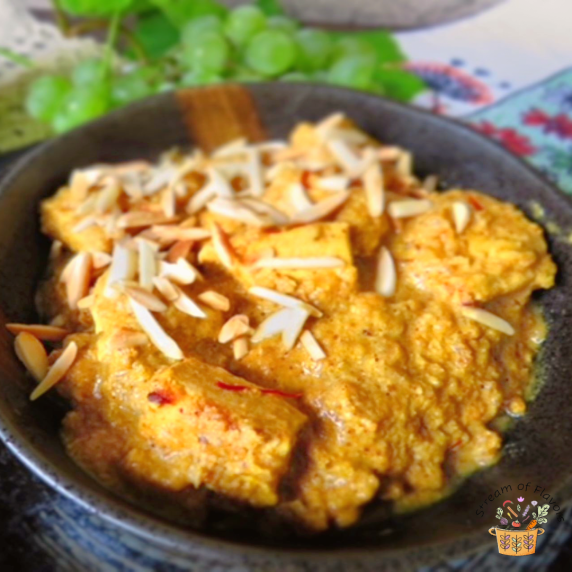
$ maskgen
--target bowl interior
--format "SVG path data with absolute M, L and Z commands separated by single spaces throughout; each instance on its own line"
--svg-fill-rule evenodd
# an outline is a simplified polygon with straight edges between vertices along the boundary
M 444 558 L 487 542 L 486 528 L 495 525 L 496 503 L 485 505 L 481 516 L 478 508 L 496 490 L 511 484 L 514 498 L 519 483 L 543 486 L 561 507 L 568 498 L 572 463 L 568 442 L 572 429 L 572 363 L 567 354 L 572 346 L 572 323 L 566 301 L 572 294 L 572 248 L 564 238 L 572 228 L 572 208 L 569 201 L 519 160 L 460 124 L 369 95 L 342 89 L 305 85 L 260 84 L 246 87 L 226 86 L 163 94 L 129 107 L 39 147 L 19 161 L 4 180 L 0 190 L 0 322 L 34 320 L 33 294 L 47 257 L 48 244 L 38 230 L 38 202 L 64 182 L 73 168 L 99 162 L 115 162 L 144 157 L 153 158 L 169 147 L 221 143 L 212 138 L 217 122 L 231 120 L 255 138 L 282 138 L 301 120 L 317 120 L 336 110 L 342 110 L 366 131 L 379 140 L 408 147 L 413 153 L 418 174 L 436 173 L 446 187 L 476 188 L 504 200 L 511 201 L 530 214 L 533 201 L 543 206 L 547 218 L 564 232 L 548 236 L 551 251 L 559 267 L 557 287 L 537 296 L 551 328 L 541 358 L 543 388 L 524 419 L 517 421 L 507 435 L 502 459 L 497 465 L 473 476 L 448 499 L 415 514 L 387 519 L 374 503 L 357 526 L 306 540 L 289 540 L 277 543 L 246 532 L 229 534 L 189 531 L 169 524 L 115 497 L 75 466 L 66 454 L 58 437 L 62 409 L 49 400 L 29 403 L 30 384 L 13 354 L 11 336 L 0 327 L 0 434 L 22 461 L 57 489 L 112 520 L 173 549 L 194 554 L 203 550 L 227 548 L 229 552 L 258 557 L 270 546 L 275 557 L 288 558 L 340 554 L 361 558 L 384 555 L 395 562 L 422 563 L 436 556 Z M 196 101 L 210 101 L 206 114 L 214 121 L 212 129 L 197 125 L 194 118 L 204 110 Z

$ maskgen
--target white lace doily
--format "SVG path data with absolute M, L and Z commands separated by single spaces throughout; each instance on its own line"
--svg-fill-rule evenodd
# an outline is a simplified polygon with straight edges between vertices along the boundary
M 51 132 L 48 127 L 37 122 L 28 117 L 23 107 L 27 86 L 31 80 L 46 71 L 67 71 L 78 61 L 101 53 L 102 46 L 91 38 L 65 38 L 53 23 L 39 21 L 26 9 L 21 0 L 0 0 L 0 46 L 33 60 L 35 65 L 33 69 L 24 68 L 0 54 L 0 153 L 25 146 L 48 137 Z

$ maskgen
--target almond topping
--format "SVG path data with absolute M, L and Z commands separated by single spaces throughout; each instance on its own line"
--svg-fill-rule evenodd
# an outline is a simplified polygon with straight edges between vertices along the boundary
M 139 324 L 143 330 L 149 337 L 152 343 L 167 357 L 176 360 L 181 360 L 184 356 L 182 351 L 176 342 L 166 333 L 152 314 L 145 308 L 133 299 L 130 299 L 130 304 L 132 309 Z
M 121 192 L 121 188 L 117 179 L 113 178 L 107 181 L 105 186 L 99 191 L 97 196 L 96 211 L 100 213 L 104 213 L 112 209 L 116 204 L 119 198 Z
M 469 223 L 471 218 L 472 211 L 470 205 L 464 201 L 455 201 L 452 206 L 453 216 L 456 231 L 459 235 L 465 230 Z
M 282 342 L 286 351 L 290 351 L 296 343 L 309 316 L 309 312 L 301 308 L 299 309 L 292 309 L 290 312 L 290 324 L 282 331 Z
M 137 253 L 129 248 L 126 243 L 115 242 L 109 273 L 108 280 L 104 293 L 105 297 L 114 297 L 118 294 L 114 289 L 114 285 L 118 282 L 133 279 L 136 273 L 138 258 Z
M 184 240 L 191 240 L 195 241 L 202 240 L 209 238 L 211 234 L 209 231 L 203 228 L 188 228 L 190 227 L 183 228 L 179 226 L 167 226 L 155 225 L 150 228 L 152 233 L 160 239 L 170 241 L 172 242 Z
M 168 188 L 163 191 L 161 198 L 161 207 L 165 216 L 171 218 L 175 216 L 176 212 L 176 197 L 175 193 L 173 189 Z
M 319 361 L 326 358 L 326 354 L 314 336 L 309 330 L 305 330 L 301 335 L 300 340 L 303 346 L 309 354 L 312 360 Z
M 167 301 L 172 302 L 178 298 L 179 292 L 175 285 L 174 285 L 166 278 L 157 276 L 153 278 L 153 283 L 157 289 L 163 296 Z
M 111 262 L 112 258 L 110 254 L 103 252 L 95 251 L 97 252 L 91 252 L 92 262 L 92 267 L 96 270 L 107 267 Z
M 34 390 L 30 396 L 30 400 L 34 401 L 50 389 L 66 375 L 76 359 L 78 348 L 76 343 L 72 341 L 66 347 L 58 358 L 51 367 L 45 376 L 39 384 Z
M 246 334 L 250 333 L 249 319 L 248 316 L 242 314 L 238 314 L 229 319 L 222 327 L 219 333 L 218 339 L 219 343 L 226 343 Z
M 313 306 L 302 301 L 294 297 L 286 295 L 271 289 L 256 286 L 249 289 L 250 294 L 275 303 L 288 308 L 301 308 L 307 311 L 311 315 L 315 317 L 322 317 L 322 312 Z
M 139 346 L 147 344 L 150 338 L 145 333 L 126 329 L 120 329 L 113 333 L 110 343 L 114 349 L 121 349 Z
M 81 233 L 90 228 L 97 225 L 97 219 L 93 216 L 87 216 L 80 220 L 72 229 L 72 233 Z
M 34 336 L 27 332 L 22 332 L 17 335 L 14 344 L 16 355 L 26 368 L 38 382 L 45 377 L 49 367 L 48 358 L 46 351 L 42 343 Z
M 224 311 L 228 311 L 230 308 L 230 300 L 225 296 L 214 291 L 210 290 L 202 293 L 198 295 L 198 299 L 205 304 L 216 310 Z
M 210 184 L 207 184 L 193 195 L 190 199 L 186 206 L 186 210 L 189 214 L 193 214 L 198 212 L 204 208 L 210 200 L 216 197 L 216 191 L 215 187 Z
M 477 322 L 511 336 L 514 335 L 515 331 L 511 324 L 499 317 L 483 309 L 474 307 L 463 306 L 461 309 L 461 313 L 466 317 Z
M 246 356 L 249 350 L 247 337 L 242 337 L 234 340 L 232 344 L 233 352 L 234 359 L 238 361 L 239 360 Z
M 69 185 L 72 197 L 74 201 L 82 202 L 87 198 L 89 189 L 92 184 L 89 177 L 82 171 L 74 171 L 71 176 Z
M 78 301 L 86 295 L 89 288 L 89 284 L 91 279 L 91 254 L 88 252 L 80 252 L 74 257 L 74 261 L 66 280 L 66 291 L 68 304 L 71 309 L 76 309 Z
M 289 217 L 284 213 L 270 204 L 259 199 L 251 198 L 243 198 L 240 202 L 256 213 L 263 215 L 267 215 L 275 225 L 286 225 L 289 221 Z
M 295 213 L 290 222 L 296 224 L 305 223 L 310 223 L 319 220 L 328 216 L 340 207 L 349 198 L 350 194 L 347 190 L 336 194 L 321 201 L 304 210 Z
M 168 252 L 167 258 L 166 260 L 171 263 L 176 263 L 179 258 L 187 259 L 193 246 L 194 242 L 193 240 L 179 240 L 172 245 Z
M 95 296 L 92 294 L 84 297 L 79 300 L 77 304 L 77 308 L 81 310 L 84 310 L 89 308 L 94 305 L 95 300 Z
M 352 150 L 346 142 L 341 139 L 332 139 L 327 142 L 328 149 L 334 157 L 336 161 L 349 176 L 357 176 L 363 166 L 359 158 Z
M 22 332 L 26 332 L 43 341 L 48 341 L 55 342 L 60 341 L 70 334 L 70 332 L 60 327 L 48 325 L 25 324 L 17 323 L 10 323 L 5 326 L 14 336 Z
M 254 333 L 251 339 L 252 343 L 258 343 L 275 336 L 287 329 L 292 323 L 292 308 L 284 308 L 267 317 L 259 326 Z
M 412 155 L 409 151 L 402 150 L 397 160 L 395 167 L 396 171 L 401 177 L 405 178 L 409 178 L 412 174 L 413 167 L 412 169 L 413 162 Z
M 367 206 L 370 217 L 377 218 L 383 214 L 385 202 L 384 191 L 383 171 L 380 164 L 376 162 L 371 164 L 366 170 L 363 177 Z
M 124 291 L 129 297 L 137 302 L 147 309 L 153 312 L 164 312 L 168 307 L 156 296 L 144 288 L 133 286 L 124 287 Z
M 164 261 L 160 261 L 160 276 L 167 278 L 176 283 L 186 285 L 193 283 L 201 276 L 197 269 L 186 260 L 182 258 L 180 258 L 173 264 Z
M 420 215 L 428 211 L 432 208 L 432 202 L 427 199 L 423 199 L 419 200 L 415 199 L 408 199 L 406 200 L 400 200 L 391 202 L 388 206 L 388 212 L 392 218 L 405 218 Z
M 178 295 L 177 299 L 173 301 L 174 306 L 180 311 L 188 315 L 203 319 L 208 317 L 201 308 L 188 296 L 182 291 L 178 288 Z
M 211 155 L 212 158 L 222 158 L 232 156 L 239 154 L 244 153 L 246 149 L 247 141 L 245 137 L 240 137 L 225 144 L 219 147 L 212 152 Z
M 117 221 L 117 227 L 123 229 L 145 227 L 159 224 L 163 224 L 176 221 L 176 217 L 167 217 L 161 212 L 137 211 L 130 211 L 120 216 Z
M 346 190 L 348 188 L 350 181 L 349 177 L 344 176 L 340 175 L 334 175 L 327 177 L 323 177 L 318 180 L 317 185 L 320 189 L 333 192 L 337 192 Z
M 219 224 L 213 221 L 212 230 L 212 240 L 214 249 L 221 263 L 225 268 L 230 269 L 234 266 L 234 252 L 228 236 Z
M 139 283 L 141 287 L 149 291 L 153 290 L 153 278 L 156 276 L 157 272 L 158 261 L 156 259 L 156 251 L 150 243 L 142 238 L 137 241 L 138 247 L 139 257 L 138 261 Z
M 212 213 L 250 225 L 260 227 L 267 226 L 273 223 L 264 217 L 254 212 L 238 201 L 218 198 L 208 203 L 206 208 Z
M 381 247 L 378 256 L 375 286 L 376 292 L 385 297 L 390 297 L 394 295 L 396 287 L 396 270 L 394 261 L 392 256 L 388 249 L 384 247 Z
M 310 209 L 313 205 L 312 201 L 310 200 L 304 187 L 301 183 L 298 182 L 291 185 L 289 189 L 289 195 L 290 201 L 296 211 L 303 211 L 307 209 Z
M 402 153 L 402 149 L 398 147 L 394 146 L 383 146 L 378 149 L 378 158 L 382 161 L 386 161 L 388 162 L 393 161 L 397 161 Z

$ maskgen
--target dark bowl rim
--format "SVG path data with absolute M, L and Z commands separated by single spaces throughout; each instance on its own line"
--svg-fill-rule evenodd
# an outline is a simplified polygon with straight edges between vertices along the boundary
M 221 549 L 225 550 L 227 559 L 234 555 L 258 558 L 289 559 L 301 558 L 319 563 L 338 561 L 341 555 L 347 560 L 364 561 L 401 558 L 407 553 L 457 544 L 460 549 L 453 554 L 458 557 L 495 544 L 493 540 L 478 532 L 471 532 L 453 540 L 438 541 L 422 546 L 395 549 L 355 548 L 331 549 L 304 547 L 261 546 L 215 537 L 195 529 L 185 529 L 156 516 L 108 491 L 86 490 L 84 485 L 60 474 L 58 469 L 47 457 L 31 448 L 28 440 L 0 413 L 0 439 L 21 463 L 42 481 L 67 498 L 83 507 L 88 513 L 100 516 L 103 520 L 144 539 L 150 539 L 166 549 L 174 549 L 198 556 L 222 558 Z M 321 85 L 304 82 L 286 83 L 276 82 L 239 84 L 247 90 L 281 89 L 295 91 L 299 86 L 321 92 L 339 92 L 345 99 L 362 98 L 374 102 L 381 101 L 385 107 L 429 120 L 436 125 L 447 124 L 463 136 L 476 140 L 479 145 L 488 146 L 505 161 L 511 162 L 517 168 L 525 171 L 571 209 L 572 199 L 541 173 L 521 158 L 511 153 L 498 142 L 488 138 L 460 120 L 435 114 L 427 110 L 362 91 L 336 86 Z M 95 129 L 124 115 L 174 98 L 179 91 L 206 89 L 199 87 L 164 92 L 138 101 L 61 135 L 52 138 L 27 151 L 8 165 L 6 174 L 0 178 L 0 205 L 5 191 L 19 172 L 37 157 L 66 139 L 76 137 L 83 131 Z M 237 85 L 235 81 L 218 85 Z M 482 526 L 485 532 L 490 527 Z M 563 504 L 570 504 L 571 498 Z

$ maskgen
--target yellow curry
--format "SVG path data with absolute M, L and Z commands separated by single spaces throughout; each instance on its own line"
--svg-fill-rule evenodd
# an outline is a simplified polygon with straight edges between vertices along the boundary
M 406 150 L 375 142 L 338 113 L 315 125 L 301 123 L 286 140 L 253 144 L 237 139 L 209 154 L 168 152 L 156 164 L 140 161 L 115 165 L 98 165 L 73 172 L 69 183 L 41 205 L 43 231 L 54 240 L 48 275 L 38 294 L 38 308 L 48 327 L 15 325 L 18 355 L 39 381 L 33 399 L 54 386 L 72 405 L 62 428 L 66 447 L 76 462 L 111 490 L 179 520 L 199 526 L 211 508 L 233 511 L 246 507 L 311 532 L 355 524 L 364 506 L 374 500 L 391 501 L 397 510 L 411 509 L 441 499 L 456 480 L 498 460 L 503 440 L 492 424 L 500 415 L 523 416 L 533 376 L 533 362 L 546 333 L 542 318 L 530 303 L 531 292 L 552 287 L 556 271 L 541 230 L 515 207 L 472 190 L 436 191 L 433 176 L 421 182 L 412 173 L 412 157 Z M 63 340 L 63 348 L 44 356 L 36 340 Z

